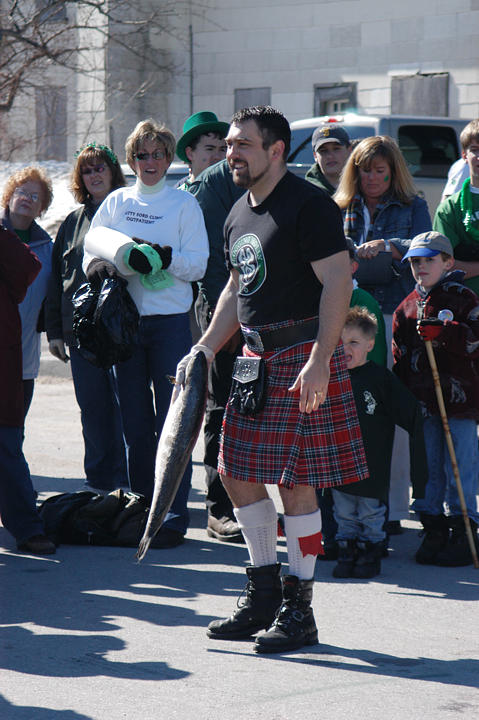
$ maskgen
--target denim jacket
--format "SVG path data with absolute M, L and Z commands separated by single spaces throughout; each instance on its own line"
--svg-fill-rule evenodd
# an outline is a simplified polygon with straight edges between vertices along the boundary
M 403 256 L 406 252 L 412 239 L 418 234 L 433 229 L 426 201 L 416 195 L 410 204 L 403 203 L 391 197 L 386 197 L 378 204 L 373 218 L 368 236 L 368 240 L 380 239 L 391 240 L 393 244 Z M 414 281 L 408 264 L 403 264 L 397 260 L 392 260 L 395 277 L 388 285 L 364 286 L 365 290 L 372 294 L 379 304 L 384 314 L 391 314 L 399 304 L 414 288 Z M 346 209 L 344 219 L 344 231 L 358 246 L 363 235 L 364 227 L 364 206 L 361 200 L 360 196 L 356 196 L 350 206 Z

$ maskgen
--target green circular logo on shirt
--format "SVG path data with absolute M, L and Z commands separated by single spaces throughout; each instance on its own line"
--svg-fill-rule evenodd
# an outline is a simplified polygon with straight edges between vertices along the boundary
M 236 240 L 232 246 L 231 255 L 232 265 L 239 271 L 239 294 L 244 296 L 253 294 L 261 287 L 265 280 L 266 276 L 266 266 L 262 246 L 257 236 L 253 234 L 245 234 Z

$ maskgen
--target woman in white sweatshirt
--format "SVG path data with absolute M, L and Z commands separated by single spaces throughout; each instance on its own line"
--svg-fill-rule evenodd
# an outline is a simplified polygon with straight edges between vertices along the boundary
M 89 282 L 99 284 L 108 276 L 119 274 L 128 279 L 128 289 L 136 304 L 140 315 L 138 343 L 131 359 L 115 366 L 128 462 L 128 470 L 131 489 L 144 495 L 151 501 L 153 491 L 155 458 L 157 443 L 170 401 L 171 386 L 165 376 L 175 374 L 177 362 L 189 351 L 192 343 L 189 321 L 189 312 L 193 299 L 191 283 L 204 276 L 209 252 L 207 236 L 201 209 L 194 196 L 166 185 L 165 174 L 174 157 L 175 139 L 169 130 L 151 119 L 139 123 L 128 138 L 125 147 L 127 161 L 137 177 L 135 185 L 115 190 L 103 202 L 93 219 L 85 241 L 84 268 Z M 173 505 L 155 542 L 156 547 L 173 547 L 183 542 L 188 525 L 187 499 L 191 482 L 191 463 L 184 476 Z

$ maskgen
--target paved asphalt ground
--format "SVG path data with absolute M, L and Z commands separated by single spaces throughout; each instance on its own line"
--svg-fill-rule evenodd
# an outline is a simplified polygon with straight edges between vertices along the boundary
M 247 554 L 244 546 L 229 546 L 207 538 L 200 445 L 195 450 L 193 487 L 190 498 L 191 524 L 185 545 L 172 550 L 150 550 L 141 565 L 135 562 L 133 549 L 61 546 L 54 556 L 40 558 L 16 552 L 12 538 L 0 527 L 0 560 L 2 579 L 0 587 L 0 720 L 241 720 L 245 718 L 268 720 L 440 720 L 477 718 L 479 711 L 479 571 L 472 568 L 441 568 L 417 566 L 412 559 L 418 543 L 418 523 L 410 518 L 403 534 L 392 538 L 390 557 L 384 561 L 381 575 L 373 581 L 333 580 L 331 563 L 317 562 L 314 606 L 322 644 L 304 651 L 272 656 L 255 655 L 250 641 L 226 642 L 208 640 L 204 629 L 210 620 L 230 614 L 244 585 Z M 67 368 L 45 354 L 27 425 L 25 451 L 41 500 L 50 494 L 80 489 L 82 482 L 82 444 L 79 416 Z M 279 559 L 286 563 L 285 540 L 278 541 Z

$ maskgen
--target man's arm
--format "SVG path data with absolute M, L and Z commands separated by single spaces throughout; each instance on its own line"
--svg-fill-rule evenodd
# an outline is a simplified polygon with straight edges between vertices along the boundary
M 299 390 L 300 394 L 300 411 L 309 413 L 318 409 L 319 405 L 324 403 L 326 398 L 330 376 L 330 359 L 339 341 L 349 307 L 352 290 L 352 283 L 349 256 L 345 250 L 328 257 L 311 263 L 312 268 L 323 287 L 319 309 L 319 326 L 318 335 L 312 349 L 310 357 L 298 376 L 290 391 L 295 392 Z
M 216 354 L 239 328 L 240 326 L 237 315 L 237 306 L 238 274 L 236 270 L 231 271 L 229 280 L 222 292 L 218 300 L 214 314 L 208 328 L 198 342 L 199 345 L 204 345 L 208 347 Z

